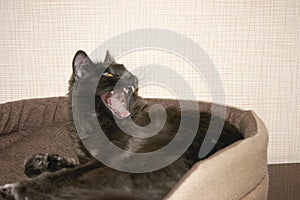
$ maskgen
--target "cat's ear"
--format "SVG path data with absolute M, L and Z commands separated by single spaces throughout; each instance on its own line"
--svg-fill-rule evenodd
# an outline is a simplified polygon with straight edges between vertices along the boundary
M 73 73 L 75 80 L 79 80 L 81 78 L 86 74 L 90 71 L 89 70 L 93 65 L 93 63 L 84 51 L 80 50 L 75 54 L 73 61 L 72 66 L 73 64 Z
M 104 63 L 108 65 L 113 64 L 117 64 L 114 59 L 110 54 L 108 50 L 106 52 L 105 60 L 104 58 Z

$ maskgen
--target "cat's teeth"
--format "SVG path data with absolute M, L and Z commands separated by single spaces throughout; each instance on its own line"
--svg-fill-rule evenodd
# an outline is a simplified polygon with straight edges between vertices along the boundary
M 131 90 L 134 91 L 134 86 L 131 86 Z
M 127 88 L 123 88 L 123 90 L 127 95 L 128 93 L 128 89 Z
M 115 91 L 111 91 L 110 94 L 113 94 L 114 92 Z

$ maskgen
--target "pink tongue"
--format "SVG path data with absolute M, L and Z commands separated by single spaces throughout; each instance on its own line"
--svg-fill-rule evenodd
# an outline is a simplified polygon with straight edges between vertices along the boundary
M 114 93 L 111 97 L 111 105 L 114 110 L 118 111 L 118 113 L 119 113 L 121 117 L 128 117 L 130 114 L 130 112 L 123 106 L 121 101 L 120 100 L 120 99 L 124 99 L 125 97 L 123 93 Z

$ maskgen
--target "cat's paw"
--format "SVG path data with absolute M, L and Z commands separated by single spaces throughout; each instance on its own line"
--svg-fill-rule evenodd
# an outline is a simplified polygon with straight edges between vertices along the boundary
M 1 199 L 12 200 L 18 200 L 19 198 L 15 190 L 15 188 L 16 184 L 7 184 L 3 186 L 0 186 L 0 196 L 3 198 Z
M 31 157 L 25 161 L 24 172 L 28 177 L 34 177 L 39 175 L 43 173 L 44 172 L 54 172 L 59 170 L 63 168 L 71 168 L 75 167 L 79 165 L 79 163 L 76 159 L 63 157 L 56 154 L 43 154 L 39 153 L 41 154 L 36 154 Z

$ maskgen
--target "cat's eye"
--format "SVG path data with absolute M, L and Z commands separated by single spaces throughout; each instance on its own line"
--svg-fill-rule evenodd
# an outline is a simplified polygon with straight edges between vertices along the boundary
M 108 77 L 113 77 L 113 74 L 108 72 L 104 72 L 103 75 L 103 76 Z

